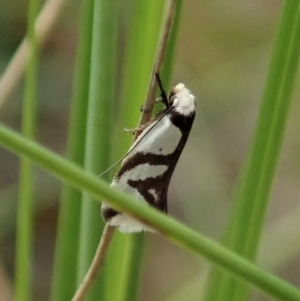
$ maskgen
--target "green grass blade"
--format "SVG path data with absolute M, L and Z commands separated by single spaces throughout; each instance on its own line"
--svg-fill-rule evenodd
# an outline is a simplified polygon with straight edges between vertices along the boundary
M 156 50 L 164 7 L 164 3 L 160 1 L 136 1 L 132 11 L 129 42 L 126 51 L 125 64 L 123 76 L 120 113 L 122 113 L 119 118 L 119 128 L 127 127 L 132 128 L 136 126 L 140 113 L 138 109 L 144 101 L 148 88 Z M 114 241 L 109 259 L 108 279 L 107 282 L 108 287 L 121 287 L 116 291 L 108 288 L 107 293 L 107 300 L 135 300 L 137 297 L 137 290 L 139 282 L 140 260 L 142 256 L 142 250 L 144 238 L 143 234 L 127 236 L 116 233 Z M 180 12 L 181 5 L 177 5 L 176 15 L 167 53 L 166 58 L 168 69 L 164 76 L 164 83 L 167 76 L 169 78 L 174 55 L 175 41 L 177 36 Z M 119 147 L 118 157 L 122 156 L 126 151 L 132 138 L 128 135 L 118 132 L 118 144 L 125 147 Z
M 85 169 L 96 174 L 98 174 L 109 166 L 111 149 L 111 135 L 113 124 L 113 118 L 112 114 L 114 95 L 116 32 L 117 15 L 116 12 L 116 2 L 112 1 L 98 0 L 94 2 L 93 15 L 92 43 L 89 98 L 86 139 L 85 158 Z M 87 194 L 83 194 L 83 199 L 81 213 L 80 238 L 79 245 L 78 270 L 78 282 L 81 282 L 90 265 L 100 239 L 101 234 L 103 227 L 103 222 L 101 221 L 100 208 L 99 204 L 90 201 L 91 197 Z M 99 277 L 96 283 L 90 292 L 86 300 L 99 300 L 99 296 L 103 293 L 103 277 Z
M 51 300 L 56 301 L 62 301 L 71 299 L 76 289 L 76 279 L 77 267 L 74 263 L 77 259 L 80 217 L 80 208 L 81 192 L 73 187 L 65 185 L 62 190 L 57 233 L 55 255 L 52 283 Z M 70 118 L 68 134 L 67 153 L 68 158 L 79 165 L 83 166 L 84 156 L 86 126 L 87 112 L 87 103 L 89 88 L 90 65 L 91 43 L 93 4 L 93 0 L 84 0 L 82 4 L 77 57 L 73 88 L 73 100 L 71 106 Z
M 168 238 L 180 246 L 202 256 L 224 270 L 229 271 L 234 275 L 242 280 L 250 283 L 262 292 L 276 299 L 281 300 L 300 301 L 300 290 L 285 281 L 266 272 L 222 246 L 206 238 L 190 228 L 170 217 L 138 201 L 123 193 L 108 186 L 104 181 L 97 178 L 89 172 L 83 170 L 79 167 L 57 155 L 27 138 L 20 135 L 3 125 L 0 125 L 0 144 L 11 151 L 29 159 L 57 177 L 73 186 L 88 192 L 94 199 L 99 201 L 105 199 L 118 210 L 125 211 L 137 216 L 158 228 Z
M 118 111 L 119 115 L 118 117 L 116 137 L 117 145 L 115 155 L 116 158 L 120 158 L 128 149 L 132 140 L 133 136 L 123 132 L 123 128 L 136 128 L 140 115 L 140 108 L 144 101 L 146 96 L 157 45 L 164 3 L 158 0 L 152 1 L 146 1 L 134 1 L 132 7 L 130 19 L 129 34 L 128 43 L 126 43 L 124 68 L 121 95 L 121 102 Z M 144 234 L 131 236 L 121 234 L 116 231 L 107 262 L 107 290 L 106 300 L 135 300 L 139 281 L 140 260 L 143 246 Z
M 138 300 L 137 294 L 140 281 L 140 266 L 143 254 L 143 246 L 145 237 L 144 233 L 140 233 L 133 235 L 127 235 L 123 238 L 124 244 L 121 250 L 123 254 L 123 261 L 120 269 L 119 265 L 120 284 L 119 289 L 116 300 L 121 301 L 125 300 L 130 301 Z M 120 248 L 119 251 L 120 254 Z
M 288 108 L 290 107 L 292 87 L 295 81 L 296 71 L 298 64 L 300 48 L 299 47 L 299 11 L 300 6 L 298 1 L 286 1 L 284 7 L 275 45 L 268 78 L 258 120 L 253 146 L 240 187 L 240 189 L 235 197 L 236 201 L 236 205 L 229 228 L 226 245 L 248 258 L 254 260 L 257 252 L 273 183 L 275 176 L 284 134 L 285 127 L 288 117 Z M 212 277 L 206 300 L 247 300 L 247 290 L 245 286 L 238 283 L 230 277 L 216 272 Z
M 296 78 L 299 61 L 300 47 L 300 4 L 298 4 L 298 9 L 293 28 L 291 39 L 288 45 L 288 51 L 286 59 L 285 69 L 282 78 L 279 92 L 277 98 L 276 106 L 267 145 L 264 165 L 262 168 L 262 174 L 256 195 L 255 206 L 253 211 L 252 218 L 250 222 L 254 233 L 261 233 L 265 214 L 267 208 L 264 205 L 269 198 L 276 173 L 276 167 L 277 167 L 283 142 L 284 135 L 288 119 L 288 115 L 292 100 L 292 94 Z M 246 245 L 245 252 L 250 258 L 255 258 L 260 235 L 247 235 L 248 240 Z M 284 58 L 279 56 L 278 60 L 282 60 Z M 267 98 L 269 94 L 265 96 Z
M 33 236 L 34 204 L 34 176 L 31 161 L 26 158 L 22 158 L 20 165 L 19 192 L 17 223 L 16 252 L 15 283 L 15 300 L 26 301 L 31 300 L 32 291 L 31 291 L 33 255 Z M 27 137 L 34 138 L 36 130 L 37 98 L 37 88 L 38 56 L 38 47 L 34 30 L 34 24 L 39 8 L 40 0 L 29 0 L 27 38 L 30 44 L 30 55 L 26 69 L 26 74 L 24 100 L 22 114 L 22 131 Z

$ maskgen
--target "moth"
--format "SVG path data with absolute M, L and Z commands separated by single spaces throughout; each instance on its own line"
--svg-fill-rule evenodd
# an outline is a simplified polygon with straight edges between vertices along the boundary
M 123 160 L 120 168 L 114 177 L 111 186 L 116 188 L 164 212 L 167 212 L 167 196 L 170 180 L 180 156 L 188 138 L 195 116 L 195 96 L 186 88 L 184 84 L 180 83 L 175 86 L 167 97 L 162 87 L 159 77 L 157 75 L 157 79 L 161 90 L 161 100 L 166 107 L 141 128 L 137 129 L 141 132 L 137 139 L 128 151 L 126 156 Z M 103 202 L 101 209 L 103 218 L 106 223 L 117 228 L 122 232 L 128 233 L 132 232 L 153 231 L 150 226 L 125 212 L 118 212 Z

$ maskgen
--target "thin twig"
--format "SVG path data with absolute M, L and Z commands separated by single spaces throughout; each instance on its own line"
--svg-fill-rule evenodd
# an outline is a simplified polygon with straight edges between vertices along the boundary
M 176 0 L 170 0 L 169 4 L 167 9 L 166 18 L 164 22 L 162 34 L 160 38 L 159 44 L 157 50 L 150 84 L 146 101 L 145 102 L 143 113 L 140 119 L 138 128 L 143 125 L 150 120 L 152 111 L 155 101 L 155 96 L 157 88 L 157 82 L 154 74 L 160 73 L 168 42 L 175 13 L 176 4 Z M 82 301 L 86 296 L 90 288 L 91 288 L 95 281 L 104 261 L 107 250 L 112 239 L 115 228 L 108 225 L 106 225 L 102 234 L 99 245 L 91 265 L 88 272 L 72 300 L 73 301 Z M 136 134 L 134 140 L 136 140 L 137 136 Z
M 162 66 L 166 51 L 167 45 L 169 38 L 170 34 L 175 13 L 176 4 L 176 0 L 170 0 L 168 4 L 165 20 L 163 26 L 162 33 L 159 42 L 157 50 L 154 64 L 152 72 L 150 84 L 147 96 L 145 103 L 143 107 L 143 112 L 139 122 L 139 126 L 143 125 L 150 120 L 153 108 L 155 101 L 155 97 L 158 84 L 155 77 L 155 73 L 160 74 Z M 138 134 L 138 130 L 134 138 L 136 139 L 139 133 Z
M 76 293 L 72 299 L 72 301 L 80 301 L 84 300 L 85 297 L 97 278 L 101 269 L 104 260 L 115 230 L 115 228 L 108 225 L 107 224 L 104 228 L 99 244 L 92 262 L 89 269 L 82 282 Z
M 20 80 L 24 72 L 26 64 L 30 56 L 30 46 L 27 38 L 24 38 L 22 42 L 8 65 L 2 76 L 0 80 L 0 110 L 11 93 L 15 88 Z M 44 6 L 39 14 L 35 23 L 35 33 L 37 45 L 42 46 L 50 36 L 52 31 L 58 20 L 65 6 L 69 0 L 48 0 Z

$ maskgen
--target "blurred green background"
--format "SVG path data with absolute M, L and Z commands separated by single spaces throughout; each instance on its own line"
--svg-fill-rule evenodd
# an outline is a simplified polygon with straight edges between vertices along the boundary
M 254 0 L 202 1 L 190 0 L 184 2 L 175 60 L 172 84 L 183 82 L 197 96 L 197 117 L 189 139 L 172 179 L 169 194 L 169 214 L 211 238 L 220 239 L 228 218 L 234 184 L 250 145 L 264 86 L 282 2 L 278 0 Z M 293 102 L 268 216 L 259 259 L 260 266 L 299 286 L 300 282 L 299 266 L 300 262 L 300 195 L 299 180 L 300 176 L 299 113 L 299 84 L 296 84 Z M 42 51 L 39 72 L 39 89 L 38 93 L 39 107 L 37 136 L 39 142 L 60 154 L 64 154 L 77 39 L 80 1 L 70 1 L 54 33 Z M 190 296 L 199 289 L 199 281 L 206 274 L 207 264 L 158 236 L 147 234 L 141 276 L 140 301 L 163 300 L 180 300 L 189 292 Z M 54 244 L 60 188 L 60 182 L 37 168 L 37 203 L 34 278 L 34 300 L 48 300 L 53 260 Z M 14 277 L 15 229 L 19 161 L 17 157 L 0 148 L 0 301 L 9 301 Z M 25 34 L 26 28 L 27 0 L 0 0 L 0 68 L 2 73 Z M 22 82 L 0 111 L 0 120 L 15 128 L 20 129 L 22 94 Z M 121 60 L 127 35 L 129 0 L 123 0 L 120 11 L 119 39 L 120 65 L 116 69 L 118 79 L 122 67 Z M 251 300 L 270 300 L 255 293 Z M 129 126 L 125 124 L 119 130 Z

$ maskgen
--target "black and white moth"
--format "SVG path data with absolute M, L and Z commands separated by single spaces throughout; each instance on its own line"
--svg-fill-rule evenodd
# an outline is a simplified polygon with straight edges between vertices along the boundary
M 178 83 L 172 90 L 168 98 L 161 87 L 161 91 L 162 100 L 166 107 L 163 111 L 159 113 L 147 124 L 140 129 L 141 133 L 129 150 L 127 155 L 123 161 L 120 168 L 114 177 L 111 186 L 115 187 L 120 190 L 164 212 L 167 212 L 167 196 L 170 180 L 179 158 L 188 138 L 195 116 L 195 97 L 182 83 Z M 104 202 L 102 204 L 102 215 L 104 220 L 108 225 L 116 227 L 122 232 L 128 232 L 153 231 L 150 226 L 124 212 L 118 212 L 113 209 Z

